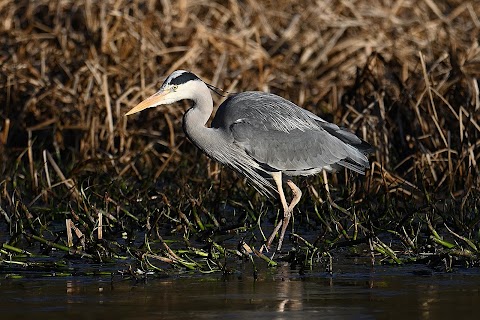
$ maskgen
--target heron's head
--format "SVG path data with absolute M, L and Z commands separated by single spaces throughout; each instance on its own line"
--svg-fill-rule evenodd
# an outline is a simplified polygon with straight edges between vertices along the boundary
M 203 81 L 194 74 L 188 71 L 182 70 L 177 70 L 168 76 L 158 91 L 154 94 L 141 102 L 125 114 L 127 116 L 141 111 L 145 109 L 161 105 L 170 104 L 185 99 L 191 99 L 192 95 L 199 83 L 203 83 Z

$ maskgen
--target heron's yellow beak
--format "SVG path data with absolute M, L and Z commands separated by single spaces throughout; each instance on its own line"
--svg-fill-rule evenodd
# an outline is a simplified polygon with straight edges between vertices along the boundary
M 125 114 L 125 116 L 128 116 L 149 108 L 161 105 L 165 97 L 169 92 L 167 89 L 166 91 L 162 91 L 158 92 L 144 100 L 137 105 Z

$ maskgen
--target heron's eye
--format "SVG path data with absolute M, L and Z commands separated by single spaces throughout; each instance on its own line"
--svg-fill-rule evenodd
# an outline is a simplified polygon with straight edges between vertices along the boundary
M 174 92 L 176 92 L 178 88 L 178 85 L 174 85 L 174 87 L 173 85 L 171 90 Z

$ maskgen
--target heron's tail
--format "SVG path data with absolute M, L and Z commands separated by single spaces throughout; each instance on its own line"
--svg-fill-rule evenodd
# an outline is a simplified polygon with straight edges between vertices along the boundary
M 375 149 L 372 146 L 363 140 L 356 137 L 362 142 L 358 144 L 346 144 L 346 148 L 348 155 L 345 159 L 338 161 L 337 164 L 360 174 L 365 174 L 365 169 L 369 169 L 370 165 L 367 155 Z

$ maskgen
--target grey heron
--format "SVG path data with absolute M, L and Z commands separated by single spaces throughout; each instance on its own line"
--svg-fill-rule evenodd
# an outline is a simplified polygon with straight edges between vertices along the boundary
M 213 159 L 235 170 L 247 178 L 262 195 L 273 196 L 278 193 L 283 209 L 283 218 L 275 227 L 266 244 L 268 249 L 280 230 L 277 250 L 281 249 L 284 236 L 294 208 L 302 196 L 301 190 L 290 180 L 289 176 L 306 176 L 318 173 L 322 170 L 333 171 L 341 166 L 362 174 L 369 165 L 367 155 L 371 148 L 370 144 L 348 131 L 324 120 L 316 115 L 279 96 L 269 93 L 253 91 L 232 94 L 219 106 L 210 128 L 206 125 L 213 111 L 213 101 L 210 89 L 214 88 L 189 71 L 177 70 L 168 76 L 158 91 L 125 114 L 130 115 L 149 108 L 172 103 L 182 100 L 190 100 L 194 103 L 183 115 L 183 129 L 192 143 Z M 282 185 L 284 175 L 293 195 L 291 202 L 287 203 Z

